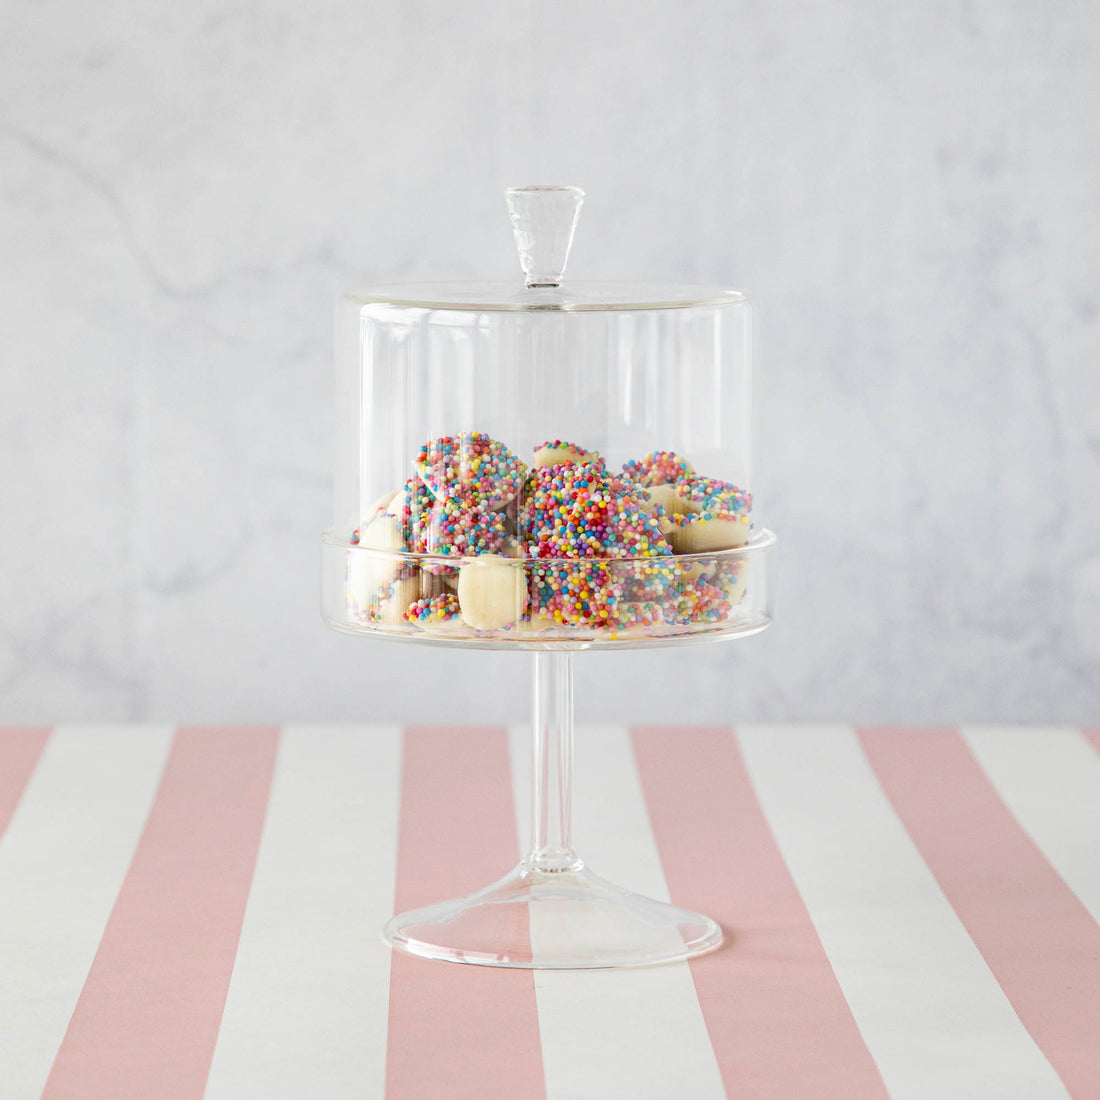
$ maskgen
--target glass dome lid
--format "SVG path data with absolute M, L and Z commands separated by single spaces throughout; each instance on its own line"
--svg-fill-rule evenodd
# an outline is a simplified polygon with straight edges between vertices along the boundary
M 367 287 L 346 296 L 353 301 L 399 307 L 472 311 L 560 311 L 567 312 L 668 309 L 727 304 L 746 300 L 746 293 L 720 286 L 608 282 L 572 282 L 561 285 L 584 192 L 573 186 L 510 187 L 505 195 L 525 277 L 522 287 L 511 281 L 445 281 L 426 283 L 384 284 Z

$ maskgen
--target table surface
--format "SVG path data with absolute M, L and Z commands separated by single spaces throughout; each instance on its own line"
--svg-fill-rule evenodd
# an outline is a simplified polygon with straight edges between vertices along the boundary
M 522 729 L 304 725 L 269 727 L 72 726 L 0 731 L 0 1097 L 131 1100 L 423 1097 L 580 1098 L 995 1098 L 1100 1097 L 1100 732 L 1067 728 L 859 729 L 844 726 L 631 728 L 583 726 L 577 730 L 576 843 L 589 866 L 617 883 L 711 914 L 728 930 L 724 948 L 695 962 L 627 971 L 531 972 L 431 962 L 390 953 L 377 932 L 390 913 L 476 889 L 512 867 L 525 840 L 527 737 Z

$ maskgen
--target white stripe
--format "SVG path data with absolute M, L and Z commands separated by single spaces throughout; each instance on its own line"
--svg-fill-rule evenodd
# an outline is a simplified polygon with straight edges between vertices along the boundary
M 688 964 L 683 963 L 651 968 L 585 971 L 536 971 L 534 976 L 548 1099 L 607 1096 L 662 1100 L 675 1095 L 701 1100 L 726 1097 Z M 578 853 L 595 872 L 620 885 L 667 902 L 669 894 L 643 796 L 628 733 L 623 728 L 583 726 L 576 731 L 575 836 Z M 530 731 L 511 730 L 512 761 L 518 831 L 523 849 L 529 842 Z M 537 960 L 540 943 L 550 941 L 552 929 L 541 927 L 537 910 L 531 914 L 531 939 Z
M 41 1094 L 86 978 L 151 807 L 172 739 L 171 726 L 131 726 L 121 727 L 58 727 L 52 734 L 0 845 L 0 1093 L 4 1100 L 31 1100 Z
M 894 1100 L 997 1097 L 1001 1100 L 1042 1100 L 1067 1097 L 1065 1087 L 1030 1037 L 887 800 L 852 730 L 847 727 L 769 727 L 739 727 L 739 740 L 754 787 L 860 1029 Z
M 401 730 L 397 727 L 293 725 L 283 729 L 265 827 L 205 1097 L 212 1100 L 257 1096 L 268 1100 L 383 1096 L 391 955 L 379 932 L 393 910 L 401 756 Z
M 960 732 L 1016 819 L 1097 922 L 1100 917 L 1100 755 L 1077 730 L 1063 727 L 969 727 Z

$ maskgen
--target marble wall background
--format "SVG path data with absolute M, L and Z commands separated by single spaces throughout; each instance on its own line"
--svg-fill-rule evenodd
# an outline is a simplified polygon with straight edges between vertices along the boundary
M 740 282 L 763 299 L 759 507 L 782 538 L 778 622 L 765 636 L 729 646 L 580 658 L 577 701 L 584 718 L 649 720 L 1100 721 L 1100 121 L 1100 11 L 1088 2 L 1030 0 L 620 3 L 225 2 L 76 4 L 73 0 L 9 0 L 0 10 L 0 710 L 3 720 L 522 719 L 528 669 L 523 656 L 438 652 L 338 637 L 321 626 L 317 605 L 318 531 L 330 521 L 331 313 L 337 291 L 374 280 L 505 275 L 517 269 L 501 192 L 511 182 L 577 182 L 589 193 L 570 267 L 575 276 Z

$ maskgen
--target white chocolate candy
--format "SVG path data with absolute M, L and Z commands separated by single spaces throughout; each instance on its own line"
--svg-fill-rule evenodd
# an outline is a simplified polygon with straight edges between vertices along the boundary
M 521 489 L 526 473 L 523 463 L 502 443 L 481 432 L 473 431 L 454 436 L 444 436 L 425 443 L 415 461 L 415 469 L 427 491 L 440 502 L 447 503 L 457 496 L 474 498 L 481 507 L 494 510 L 504 507 Z
M 655 505 L 660 505 L 667 515 L 676 515 L 685 514 L 698 510 L 694 503 L 679 495 L 674 484 L 662 484 L 648 487 L 644 489 L 649 505 L 648 510 L 652 511 Z
M 751 521 L 748 514 L 731 519 L 694 519 L 684 524 L 675 524 L 667 537 L 674 551 L 679 554 L 702 553 L 743 546 L 748 542 L 751 529 Z
M 400 523 L 392 515 L 384 514 L 376 517 L 367 524 L 365 528 L 361 531 L 359 545 L 366 548 L 399 552 L 404 549 L 403 537 Z
M 413 602 L 419 598 L 420 581 L 418 577 L 414 577 L 395 580 L 390 587 L 379 592 L 377 602 L 373 610 L 375 619 L 387 625 L 401 625 L 405 623 L 404 615 Z
M 599 460 L 599 454 L 594 451 L 587 451 L 574 444 L 563 442 L 559 442 L 557 446 L 545 444 L 535 452 L 532 464 L 534 468 L 564 464 L 575 464 L 585 462 L 595 462 Z
M 348 551 L 347 560 L 346 596 L 350 610 L 360 615 L 367 613 L 374 594 L 377 590 L 377 565 L 369 554 L 361 552 L 354 548 Z
M 511 558 L 494 555 L 482 555 L 475 558 L 464 560 L 459 574 L 458 595 L 462 619 L 468 626 L 482 630 L 501 629 L 512 625 L 520 619 L 527 602 L 527 584 L 524 569 Z
M 366 555 L 360 555 L 349 560 L 347 588 L 348 603 L 356 617 L 393 625 L 402 623 L 405 610 L 419 597 L 420 581 L 417 576 L 387 580 L 381 585 L 373 584 L 369 566 L 364 567 L 362 563 L 369 560 Z
M 646 488 L 641 491 L 641 507 L 649 513 L 658 515 L 658 528 L 662 536 L 671 543 L 669 536 L 674 526 L 670 516 L 685 514 L 694 509 L 694 504 L 677 493 L 675 486 L 665 484 Z
M 639 460 L 632 460 L 624 464 L 623 472 L 629 479 L 647 487 L 666 484 L 672 484 L 695 477 L 694 466 L 686 459 L 672 451 L 654 451 Z
M 675 528 L 667 537 L 676 553 L 700 553 L 740 547 L 748 543 L 751 532 L 751 494 L 729 483 L 705 477 L 683 478 L 676 483 L 677 492 L 685 503 L 685 511 L 674 517 Z
M 386 512 L 373 519 L 361 532 L 359 546 L 365 550 L 385 552 L 377 554 L 359 554 L 365 561 L 364 568 L 368 575 L 374 579 L 376 587 L 381 587 L 389 583 L 400 571 L 402 563 L 400 556 L 405 549 L 402 527 L 399 521 Z
M 706 573 L 711 573 L 715 571 L 715 559 L 703 559 L 678 563 L 680 578 L 686 582 L 693 583 Z
M 407 502 L 407 494 L 405 489 L 400 489 L 394 492 L 387 503 L 386 513 L 395 518 L 399 523 L 403 521 L 404 512 Z
M 444 585 L 441 593 L 427 597 L 423 596 L 406 611 L 405 620 L 422 631 L 435 634 L 469 633 L 469 628 L 460 619 L 457 595 Z
M 663 619 L 660 604 L 653 601 L 621 601 L 616 608 L 616 616 L 619 621 L 614 628 L 616 637 L 626 638 L 651 634 L 663 627 Z
M 728 571 L 720 577 L 719 583 L 724 587 L 731 606 L 735 607 L 744 599 L 750 572 L 750 562 L 746 559 L 731 567 L 726 566 Z
M 368 508 L 366 514 L 366 520 L 368 524 L 379 515 L 388 511 L 390 505 L 393 500 L 401 491 L 399 490 L 394 490 L 384 494 L 375 500 Z
M 672 537 L 674 526 L 670 516 L 691 514 L 700 510 L 697 504 L 679 493 L 676 485 L 669 482 L 641 488 L 642 507 L 646 512 L 659 514 L 658 525 L 661 535 L 675 548 Z
M 736 606 L 744 596 L 749 574 L 750 564 L 747 559 L 723 559 L 702 557 L 704 558 L 678 559 L 679 577 L 681 584 L 694 584 L 702 579 L 723 590 L 732 606 Z
M 393 517 L 383 513 L 372 520 L 362 529 L 358 547 L 349 548 L 347 572 L 347 597 L 354 609 L 366 613 L 379 590 L 389 585 L 398 574 L 402 564 L 400 554 L 404 547 L 401 526 Z

